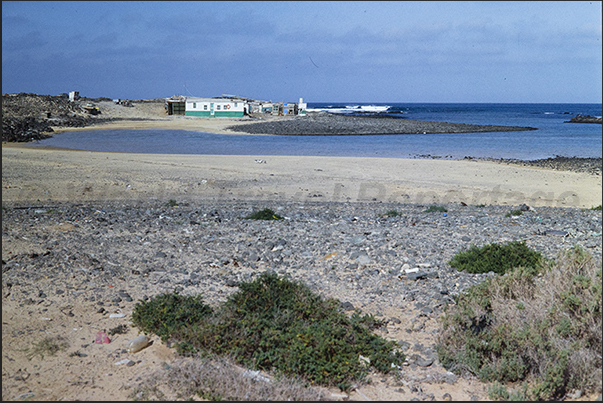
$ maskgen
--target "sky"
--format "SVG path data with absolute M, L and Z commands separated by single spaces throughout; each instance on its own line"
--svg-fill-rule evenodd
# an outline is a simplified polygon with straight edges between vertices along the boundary
M 120 1 L 2 1 L 2 93 L 28 92 L 51 95 L 79 91 L 81 96 L 132 99 L 162 98 L 177 95 L 213 97 L 225 94 L 278 102 L 296 102 L 301 97 L 306 102 L 369 102 L 550 103 L 602 103 L 602 1 L 425 1 L 333 1 L 228 2 Z

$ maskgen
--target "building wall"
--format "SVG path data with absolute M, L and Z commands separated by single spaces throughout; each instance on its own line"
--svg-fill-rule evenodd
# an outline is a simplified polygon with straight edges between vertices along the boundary
M 211 117 L 227 117 L 231 118 L 236 117 L 244 117 L 245 102 L 228 99 L 218 99 L 188 98 L 186 102 L 186 110 L 185 115 L 188 116 Z

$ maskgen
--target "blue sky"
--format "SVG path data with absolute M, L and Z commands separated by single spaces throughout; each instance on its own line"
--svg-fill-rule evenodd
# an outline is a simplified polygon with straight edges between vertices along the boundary
M 82 96 L 136 99 L 169 97 L 176 94 L 210 97 L 228 94 L 273 101 L 295 101 L 302 96 L 306 102 L 487 102 L 602 103 L 602 1 L 438 2 L 403 1 L 267 2 L 176 2 L 116 1 L 66 2 L 2 1 L 2 93 L 29 92 L 54 95 L 78 89 Z

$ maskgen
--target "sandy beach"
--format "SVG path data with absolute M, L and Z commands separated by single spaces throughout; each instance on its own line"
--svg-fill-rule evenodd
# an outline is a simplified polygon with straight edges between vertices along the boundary
M 247 201 L 253 206 L 272 205 L 301 206 L 305 204 L 339 202 L 344 206 L 362 205 L 367 217 L 384 206 L 413 205 L 412 215 L 432 204 L 451 206 L 509 206 L 489 213 L 504 222 L 504 211 L 525 204 L 534 209 L 559 208 L 588 209 L 601 204 L 602 190 L 601 175 L 498 163 L 494 161 L 461 160 L 207 155 L 169 155 L 92 152 L 28 147 L 20 143 L 2 143 L 2 209 L 12 209 L 10 224 L 3 223 L 3 400 L 74 400 L 130 400 L 135 383 L 176 360 L 174 352 L 156 339 L 152 347 L 138 353 L 135 367 L 115 366 L 121 344 L 137 335 L 136 328 L 116 337 L 114 344 L 89 346 L 94 333 L 121 323 L 97 312 L 97 304 L 91 296 L 118 289 L 127 290 L 135 300 L 117 302 L 105 311 L 130 313 L 137 298 L 161 289 L 141 277 L 117 276 L 112 283 L 86 283 L 77 275 L 61 277 L 60 291 L 66 288 L 71 292 L 55 291 L 49 279 L 39 278 L 8 283 L 4 280 L 5 265 L 12 275 L 18 270 L 35 270 L 34 256 L 56 256 L 57 263 L 83 252 L 73 270 L 90 271 L 84 252 L 101 242 L 97 236 L 105 236 L 107 260 L 127 273 L 135 267 L 127 255 L 129 249 L 146 251 L 164 248 L 163 242 L 182 243 L 181 227 L 165 232 L 166 239 L 151 240 L 149 233 L 158 230 L 129 222 L 125 228 L 117 219 L 109 228 L 98 229 L 92 225 L 106 204 L 130 210 L 139 205 L 153 211 L 171 201 L 188 206 L 193 215 L 196 205 L 228 206 Z M 346 397 L 352 400 L 408 400 L 417 396 L 424 400 L 434 396 L 436 400 L 487 400 L 486 387 L 474 379 L 459 379 L 452 383 L 419 381 L 429 373 L 444 379 L 447 373 L 440 365 L 428 368 L 407 368 L 407 379 L 417 380 L 400 387 L 390 378 L 359 388 Z M 163 128 L 229 134 L 238 133 L 224 129 L 238 122 L 227 120 L 164 116 L 162 103 L 141 104 L 128 108 L 108 103 L 102 104 L 103 116 L 122 119 L 83 128 L 56 128 L 56 132 L 66 130 Z M 424 328 L 419 332 L 404 331 L 404 324 L 421 316 L 417 310 L 377 304 L 376 300 L 363 306 L 365 312 L 381 312 L 402 319 L 402 325 L 389 326 L 389 337 L 428 345 L 434 341 L 436 326 L 435 316 L 422 319 Z M 55 357 L 28 359 L 24 351 L 40 340 L 41 333 L 67 335 L 73 349 L 86 344 L 87 359 L 59 354 Z M 37 223 L 32 214 L 45 215 L 44 225 L 20 227 L 19 210 Z M 220 237 L 220 225 L 208 220 L 207 226 L 186 228 L 185 238 L 194 232 L 214 231 Z M 208 257 L 174 252 L 186 264 L 202 265 Z M 131 247 L 117 241 L 118 235 L 133 234 Z M 565 241 L 540 237 L 537 242 L 550 242 L 556 248 L 563 246 Z M 333 286 L 324 288 L 327 295 L 347 295 Z M 49 215 L 54 205 L 63 213 L 54 218 Z M 341 399 L 342 395 L 336 389 L 329 391 L 332 399 Z M 179 210 L 163 211 L 157 217 L 177 214 Z M 593 248 L 600 253 L 600 236 Z M 137 265 L 152 266 L 156 263 L 143 261 Z M 593 212 L 592 220 L 600 219 L 600 212 Z M 37 295 L 40 289 L 47 290 L 43 298 Z M 320 264 L 326 267 L 333 264 L 322 259 Z M 81 246 L 73 243 L 79 237 L 83 240 Z M 592 394 L 578 400 L 593 399 Z M 236 248 L 227 244 L 224 250 Z M 79 209 L 92 209 L 84 214 Z
M 584 173 L 548 170 L 534 167 L 521 167 L 485 161 L 450 161 L 446 160 L 322 157 L 183 155 L 154 155 L 37 149 L 3 145 L 2 158 L 2 177 L 3 205 L 15 205 L 83 201 L 93 201 L 200 200 L 232 200 L 361 201 L 439 204 L 451 203 L 544 206 L 589 208 L 599 205 L 601 200 L 601 177 Z

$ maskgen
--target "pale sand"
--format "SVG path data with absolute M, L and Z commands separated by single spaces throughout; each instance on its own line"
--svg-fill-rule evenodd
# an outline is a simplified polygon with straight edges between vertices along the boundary
M 601 204 L 602 190 L 601 175 L 515 166 L 483 161 L 333 157 L 192 155 L 132 154 L 45 149 L 3 144 L 2 152 L 2 204 L 16 204 L 88 201 L 166 201 L 172 199 L 179 201 L 211 200 L 338 201 L 363 201 L 437 204 L 456 203 L 476 204 L 519 205 L 590 208 Z M 258 158 L 267 162 L 257 163 Z
M 247 135 L 249 133 L 226 130 L 225 127 L 240 123 L 251 123 L 250 119 L 234 119 L 204 118 L 181 116 L 167 116 L 163 117 L 153 117 L 152 120 L 125 120 L 109 122 L 83 127 L 53 127 L 56 133 L 71 131 L 105 130 L 116 129 L 153 129 L 188 130 L 203 131 L 220 134 L 232 134 Z M 278 120 L 278 117 L 273 118 Z

